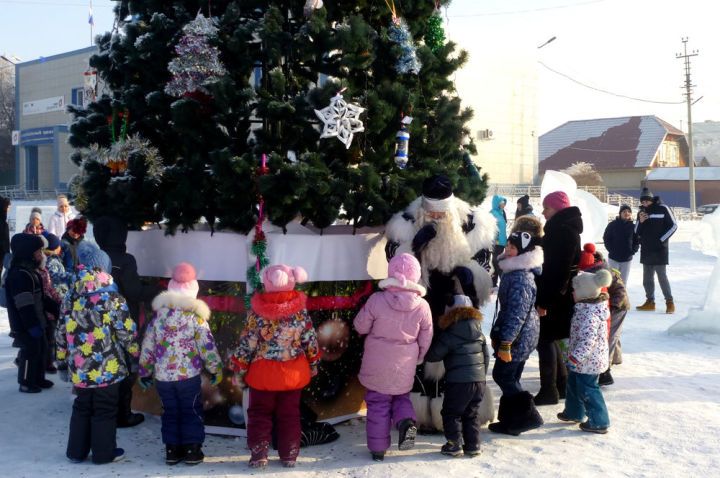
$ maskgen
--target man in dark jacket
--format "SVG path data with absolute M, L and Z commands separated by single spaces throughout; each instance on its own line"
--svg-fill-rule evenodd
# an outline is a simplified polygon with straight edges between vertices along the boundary
M 609 223 L 606 228 L 603 235 L 603 239 L 605 246 L 609 253 L 608 261 L 611 267 L 619 271 L 624 284 L 627 284 L 628 277 L 633 255 L 639 250 L 639 239 L 635 231 L 635 226 L 632 220 L 632 212 L 629 205 L 624 204 L 620 207 L 619 214 L 615 220 Z
M 94 237 L 101 249 L 108 254 L 112 262 L 112 277 L 119 290 L 120 294 L 126 299 L 132 320 L 138 325 L 140 314 L 141 302 L 150 302 L 159 291 L 156 287 L 144 283 L 140 280 L 137 270 L 137 265 L 134 256 L 126 252 L 126 243 L 128 231 L 127 224 L 122 218 L 115 216 L 101 216 L 94 221 Z M 118 413 L 118 427 L 132 427 L 144 421 L 144 415 L 131 412 L 132 388 L 137 378 L 137 358 L 128 356 L 127 358 L 132 374 L 125 380 L 120 383 L 120 399 Z M 138 326 L 139 334 L 138 342 L 142 342 L 142 329 Z
M 9 211 L 11 203 L 10 199 L 0 196 L 0 276 L 2 275 L 3 267 L 3 259 L 6 254 L 10 252 L 9 226 L 7 222 L 7 214 Z
M 634 229 L 640 238 L 641 252 L 640 261 L 643 265 L 643 284 L 646 295 L 646 302 L 642 305 L 637 307 L 638 310 L 649 311 L 655 310 L 654 291 L 655 293 L 654 277 L 656 273 L 659 283 L 666 302 L 666 313 L 674 313 L 675 308 L 670 286 L 667 276 L 666 267 L 669 262 L 669 239 L 677 229 L 677 224 L 673 215 L 668 206 L 661 202 L 659 197 L 653 195 L 647 188 L 643 188 L 640 199 L 642 207 L 638 214 L 638 220 Z
M 44 332 L 46 321 L 44 310 L 44 297 L 42 280 L 37 271 L 43 262 L 45 243 L 41 236 L 30 234 L 15 234 L 12 239 L 11 244 L 13 259 L 6 280 L 7 305 L 10 327 L 20 348 L 18 356 L 18 380 L 20 393 L 36 393 L 53 386 L 53 382 L 45 379 L 45 362 L 47 345 Z
M 445 367 L 445 378 L 446 382 L 442 410 L 443 429 L 447 442 L 442 448 L 441 453 L 455 457 L 463 452 L 471 457 L 480 453 L 480 429 L 479 408 L 485 392 L 489 355 L 485 338 L 481 329 L 482 314 L 472 306 L 471 299 L 463 295 L 456 295 L 453 307 L 439 319 L 439 327 L 443 330 L 433 343 L 425 357 L 426 362 L 436 362 L 443 360 Z
M 539 393 L 535 397 L 535 405 L 557 404 L 560 398 L 564 398 L 567 373 L 560 348 L 557 340 L 569 337 L 570 324 L 574 308 L 572 278 L 576 275 L 581 252 L 580 235 L 584 229 L 580 209 L 571 205 L 568 197 L 562 190 L 547 194 L 543 201 L 543 215 L 546 219 L 543 241 L 544 259 L 541 276 L 537 280 L 536 308 L 540 317 L 540 338 L 537 346 L 541 386 Z

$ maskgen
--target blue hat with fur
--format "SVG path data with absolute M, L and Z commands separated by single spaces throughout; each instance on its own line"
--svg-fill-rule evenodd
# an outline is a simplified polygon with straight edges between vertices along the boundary
M 96 245 L 87 241 L 81 241 L 78 245 L 77 252 L 78 258 L 78 262 L 88 268 L 95 268 L 100 269 L 106 272 L 111 272 L 112 268 L 112 265 L 110 257 Z

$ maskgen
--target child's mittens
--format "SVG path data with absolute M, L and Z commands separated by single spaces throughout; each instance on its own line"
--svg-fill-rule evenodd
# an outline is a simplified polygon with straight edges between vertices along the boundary
M 311 366 L 311 378 L 317 376 L 318 374 L 318 367 L 316 366 Z
M 216 387 L 217 386 L 222 382 L 223 376 L 222 372 L 219 372 L 215 374 L 212 374 L 209 380 L 209 382 L 212 387 Z
M 243 389 L 247 388 L 247 385 L 244 380 L 242 376 L 241 376 L 237 374 L 233 375 L 231 380 L 233 385 L 237 388 Z
M 416 363 L 417 366 L 421 365 L 424 361 L 424 358 L 419 358 Z
M 504 342 L 500 344 L 497 354 L 498 358 L 505 362 L 511 362 L 512 359 L 511 354 L 511 343 Z
M 153 384 L 153 378 L 148 376 L 144 376 L 146 377 L 139 377 L 138 381 L 141 387 L 146 390 L 150 388 Z

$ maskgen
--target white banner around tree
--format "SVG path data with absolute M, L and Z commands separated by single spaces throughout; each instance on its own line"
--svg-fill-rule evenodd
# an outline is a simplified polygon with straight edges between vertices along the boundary
M 284 235 L 281 229 L 266 223 L 264 229 L 268 243 L 267 256 L 271 264 L 281 263 L 293 266 L 301 266 L 307 270 L 310 281 L 330 281 L 380 279 L 387 277 L 387 263 L 384 252 L 385 240 L 382 233 L 375 231 L 354 235 L 344 227 L 331 227 L 324 230 L 322 234 L 293 222 L 287 226 L 288 233 Z M 173 267 L 180 262 L 188 262 L 194 265 L 198 272 L 198 279 L 222 281 L 245 282 L 247 269 L 253 257 L 249 253 L 252 242 L 253 232 L 246 236 L 234 233 L 216 232 L 213 236 L 207 230 L 178 233 L 174 236 L 166 236 L 163 230 L 132 231 L 128 234 L 127 250 L 136 257 L 139 275 L 150 277 L 170 277 Z

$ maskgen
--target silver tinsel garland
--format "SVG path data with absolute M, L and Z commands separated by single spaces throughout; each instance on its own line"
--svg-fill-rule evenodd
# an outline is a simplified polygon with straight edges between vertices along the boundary
M 202 86 L 215 81 L 226 73 L 226 69 L 219 59 L 219 49 L 209 45 L 208 40 L 216 36 L 218 31 L 212 19 L 205 17 L 199 12 L 196 18 L 183 27 L 184 35 L 175 47 L 176 57 L 168 64 L 168 69 L 173 75 L 172 80 L 166 84 L 164 89 L 166 93 L 176 97 L 181 97 L 189 93 L 196 91 L 208 93 L 207 89 Z

